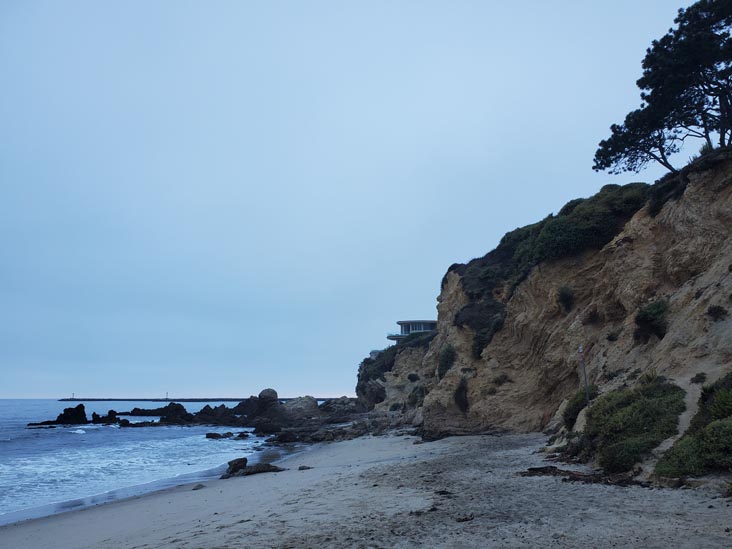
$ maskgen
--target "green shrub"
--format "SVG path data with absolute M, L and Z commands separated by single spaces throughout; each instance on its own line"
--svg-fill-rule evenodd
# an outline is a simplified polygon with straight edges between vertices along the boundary
M 713 384 L 703 388 L 699 401 L 699 408 L 685 434 L 662 458 L 656 466 L 656 472 L 660 475 L 677 477 L 687 475 L 699 475 L 710 472 L 729 470 L 732 466 L 732 416 L 732 374 L 728 374 Z
M 561 286 L 557 292 L 557 301 L 563 308 L 565 312 L 569 312 L 573 308 L 575 296 L 574 297 L 574 292 L 570 287 L 566 286 Z
M 705 382 L 707 378 L 707 377 L 706 373 L 702 372 L 696 374 L 691 378 L 690 382 L 694 384 L 701 384 Z
M 439 357 L 438 366 L 438 378 L 442 379 L 445 375 L 452 367 L 456 359 L 456 354 L 455 349 L 449 344 L 441 350 Z
M 714 322 L 723 320 L 727 317 L 728 313 L 727 309 L 721 306 L 717 305 L 713 305 L 707 309 L 706 313 Z
M 732 469 L 732 419 L 722 419 L 711 422 L 704 430 L 700 438 L 703 446 L 703 456 L 708 469 L 718 470 Z
M 727 418 L 732 416 L 732 389 L 719 389 L 715 394 L 713 399 L 709 407 L 712 419 L 717 420 Z
M 727 394 L 732 388 L 732 373 L 730 373 L 710 385 L 703 387 L 699 400 L 698 411 L 692 419 L 687 433 L 694 435 L 700 432 L 710 423 L 716 419 L 720 419 L 719 414 L 723 413 L 726 397 L 722 396 L 718 401 L 718 396 L 721 392 Z M 715 413 L 712 412 L 714 407 Z
M 637 327 L 634 334 L 635 339 L 647 342 L 651 335 L 656 335 L 661 339 L 665 336 L 667 329 L 667 314 L 669 306 L 667 300 L 658 300 L 640 309 L 635 318 L 635 323 Z
M 643 454 L 649 451 L 659 443 L 649 442 L 653 439 L 643 435 L 626 438 L 617 442 L 606 445 L 599 449 L 598 454 L 598 464 L 607 472 L 611 474 L 625 472 L 631 470 L 634 465 L 642 459 Z
M 580 412 L 586 407 L 587 393 L 584 388 L 575 393 L 570 399 L 564 411 L 563 416 L 564 423 L 568 431 L 572 429 Z M 590 401 L 598 396 L 598 389 L 596 385 L 592 385 L 588 388 Z
M 469 408 L 469 403 L 467 395 L 467 382 L 466 378 L 461 378 L 459 383 L 455 390 L 453 397 L 455 403 L 462 413 L 466 414 Z
M 663 377 L 658 377 L 649 383 L 643 384 L 636 388 L 614 391 L 598 398 L 588 411 L 585 437 L 580 447 L 580 457 L 589 459 L 596 454 L 600 465 L 609 473 L 617 473 L 627 471 L 647 453 L 676 432 L 679 414 L 685 409 L 684 400 L 684 391 L 679 387 L 669 383 Z
M 685 436 L 676 443 L 659 461 L 655 468 L 655 472 L 659 475 L 667 477 L 678 477 L 689 474 L 694 475 L 700 475 L 704 473 L 705 467 L 702 457 L 702 451 L 700 442 L 694 437 L 687 437 Z

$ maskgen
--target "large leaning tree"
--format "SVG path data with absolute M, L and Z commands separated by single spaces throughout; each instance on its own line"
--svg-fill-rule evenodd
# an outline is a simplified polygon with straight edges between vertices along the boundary
M 686 9 L 680 9 L 674 21 L 677 25 L 660 39 L 653 41 L 642 63 L 643 73 L 637 84 L 641 91 L 642 106 L 628 114 L 623 123 L 611 126 L 611 136 L 600 143 L 594 158 L 593 170 L 607 170 L 615 174 L 625 171 L 638 172 L 650 162 L 658 162 L 672 172 L 676 171 L 667 157 L 679 150 L 687 138 L 701 139 L 706 150 L 732 145 L 732 37 L 732 0 L 700 0 Z

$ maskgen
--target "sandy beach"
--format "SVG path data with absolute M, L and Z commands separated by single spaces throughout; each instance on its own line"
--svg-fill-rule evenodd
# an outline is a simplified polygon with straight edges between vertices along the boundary
M 186 485 L 140 497 L 16 524 L 0 528 L 0 547 L 111 548 L 380 547 L 732 547 L 732 501 L 703 490 L 654 489 L 570 483 L 555 477 L 522 477 L 515 474 L 529 467 L 547 464 L 539 451 L 545 439 L 541 435 L 455 437 L 422 444 L 416 437 L 389 435 L 314 446 L 279 462 L 284 472 L 205 482 L 204 488 Z

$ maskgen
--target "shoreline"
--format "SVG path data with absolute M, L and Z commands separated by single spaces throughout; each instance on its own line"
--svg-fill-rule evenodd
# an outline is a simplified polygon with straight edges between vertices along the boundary
M 80 511 L 91 508 L 113 504 L 181 487 L 191 486 L 204 482 L 216 481 L 226 471 L 227 461 L 216 466 L 201 470 L 184 473 L 174 476 L 157 479 L 153 481 L 117 488 L 103 492 L 17 510 L 8 513 L 0 514 L 0 528 Z M 306 450 L 308 445 L 278 445 L 274 446 L 266 446 L 261 450 L 253 449 L 251 453 L 240 456 L 248 459 L 250 464 L 278 462 L 298 453 Z
M 277 461 L 286 471 L 205 482 L 197 491 L 189 484 L 117 502 L 0 527 L 0 546 L 77 548 L 88 547 L 142 548 L 163 547 L 189 548 L 258 546 L 291 548 L 310 547 L 585 547 L 589 546 L 676 547 L 716 547 L 732 545 L 732 532 L 726 532 L 732 502 L 703 490 L 683 490 L 579 484 L 552 477 L 521 477 L 517 472 L 546 463 L 540 450 L 547 438 L 542 435 L 465 436 L 424 442 L 412 436 L 389 434 L 314 445 Z

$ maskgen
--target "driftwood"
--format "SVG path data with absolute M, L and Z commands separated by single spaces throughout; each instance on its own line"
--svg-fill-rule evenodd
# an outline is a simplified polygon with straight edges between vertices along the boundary
M 651 483 L 638 481 L 633 479 L 630 473 L 622 473 L 610 475 L 599 473 L 586 473 L 558 468 L 554 466 L 545 466 L 543 467 L 532 467 L 524 471 L 517 473 L 521 476 L 527 477 L 534 476 L 554 476 L 563 477 L 561 481 L 568 482 L 580 482 L 590 484 L 601 484 L 621 486 L 634 486 L 649 487 Z

